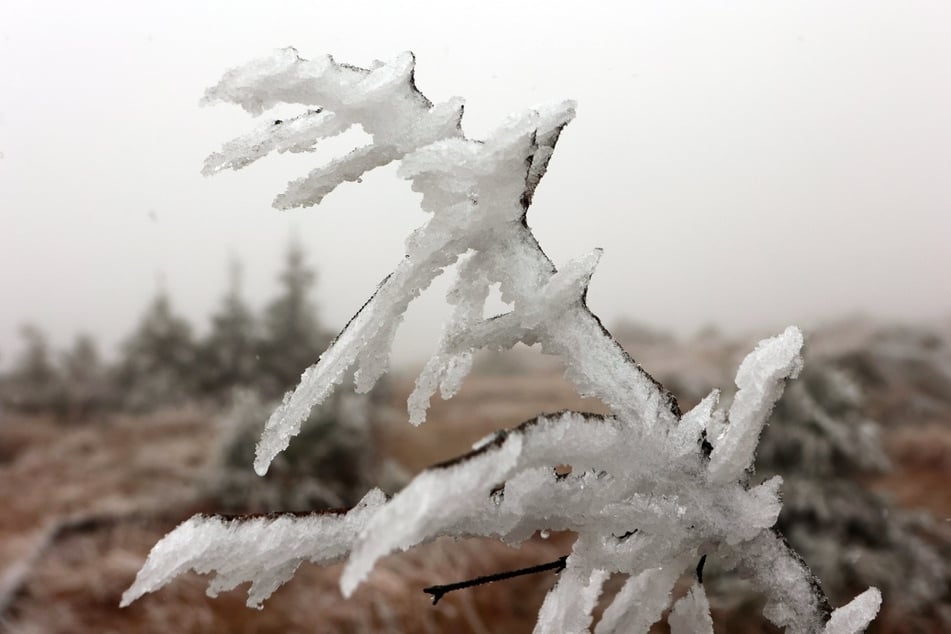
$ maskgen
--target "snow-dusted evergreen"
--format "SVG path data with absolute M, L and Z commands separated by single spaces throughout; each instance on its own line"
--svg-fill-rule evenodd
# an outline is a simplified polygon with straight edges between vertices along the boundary
M 446 399 L 458 390 L 478 349 L 505 349 L 521 341 L 563 358 L 567 377 L 582 395 L 598 397 L 614 412 L 607 417 L 577 412 L 546 414 L 483 440 L 467 455 L 424 471 L 391 500 L 374 491 L 347 515 L 241 520 L 193 517 L 159 542 L 122 602 L 127 604 L 189 569 L 215 573 L 210 592 L 252 581 L 248 605 L 259 605 L 305 561 L 324 563 L 347 558 L 340 589 L 348 597 L 383 556 L 444 536 L 493 536 L 515 545 L 541 530 L 571 530 L 579 534 L 565 568 L 540 610 L 536 632 L 587 632 L 604 582 L 614 572 L 630 577 L 597 626 L 596 632 L 644 632 L 664 614 L 676 580 L 706 554 L 751 577 L 767 596 L 765 616 L 790 632 L 858 632 L 876 615 L 881 595 L 873 588 L 834 614 L 809 569 L 772 528 L 780 509 L 780 477 L 754 487 L 747 483 L 760 433 L 786 382 L 800 372 L 802 335 L 795 327 L 763 343 L 739 366 L 737 395 L 728 411 L 717 408 L 717 391 L 683 415 L 673 397 L 622 350 L 584 303 L 587 286 L 600 254 L 597 249 L 557 269 L 537 244 L 525 216 L 561 132 L 576 114 L 572 101 L 546 105 L 509 118 L 483 141 L 464 136 L 461 99 L 434 105 L 415 88 L 411 53 L 364 70 L 325 57 L 309 62 L 289 48 L 226 73 L 205 99 L 236 103 L 255 115 L 280 103 L 300 104 L 308 110 L 296 119 L 269 122 L 207 159 L 206 172 L 243 167 L 273 151 L 307 152 L 320 140 L 359 125 L 373 141 L 295 181 L 274 202 L 280 208 L 315 205 L 338 185 L 392 161 L 400 161 L 399 176 L 410 180 L 431 218 L 406 240 L 406 255 L 270 418 L 257 449 L 255 468 L 261 474 L 296 434 L 309 412 L 353 372 L 358 391 L 367 391 L 386 370 L 394 334 L 409 303 L 449 266 L 458 263 L 458 277 L 447 297 L 455 310 L 409 401 L 410 420 L 423 423 L 430 398 L 438 389 Z M 699 584 L 675 604 L 669 621 L 674 632 L 712 631 L 705 591 Z M 512 311 L 483 319 L 484 301 L 495 283 Z M 555 472 L 558 465 L 571 465 L 570 474 Z
M 951 560 L 941 553 L 942 544 L 948 545 L 948 537 L 940 538 L 940 523 L 924 513 L 897 508 L 885 498 L 860 485 L 861 479 L 886 472 L 890 466 L 880 440 L 878 423 L 862 415 L 865 395 L 849 374 L 830 361 L 814 358 L 776 407 L 770 428 L 761 441 L 757 459 L 759 476 L 789 472 L 783 488 L 784 507 L 777 524 L 822 580 L 827 594 L 840 597 L 859 584 L 876 584 L 888 594 L 892 610 L 920 614 L 941 603 L 951 580 Z

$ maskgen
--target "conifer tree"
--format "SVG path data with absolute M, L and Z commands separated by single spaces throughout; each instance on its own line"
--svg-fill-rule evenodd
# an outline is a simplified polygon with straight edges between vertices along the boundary
M 258 378 L 258 323 L 243 297 L 241 290 L 241 263 L 235 259 L 230 263 L 230 285 L 211 321 L 211 331 L 201 346 L 200 387 L 202 394 L 219 398 L 228 394 L 233 388 L 252 387 Z
M 68 419 L 82 419 L 101 411 L 112 402 L 113 396 L 106 368 L 102 360 L 94 339 L 87 334 L 80 334 L 75 340 L 72 348 L 63 354 L 61 360 L 61 368 L 63 401 L 61 414 Z
M 295 240 L 288 245 L 284 269 L 279 277 L 283 291 L 266 309 L 263 319 L 264 336 L 260 343 L 260 365 L 261 377 L 260 386 L 266 396 L 276 397 L 282 394 L 299 380 L 301 374 L 323 351 L 329 341 L 329 337 L 318 320 L 315 305 L 310 296 L 311 289 L 316 279 L 315 271 L 307 265 L 301 244 Z
M 147 410 L 167 405 L 179 404 L 193 396 L 195 384 L 194 370 L 197 355 L 191 327 L 185 319 L 174 313 L 170 299 L 165 291 L 160 291 L 145 313 L 137 329 L 123 345 L 123 357 L 117 369 L 117 383 L 122 391 L 121 398 L 124 405 L 133 410 Z
M 3 398 L 8 408 L 26 413 L 48 412 L 54 408 L 60 395 L 60 380 L 56 369 L 52 361 L 47 336 L 36 326 L 29 323 L 21 327 L 20 334 L 24 345 L 23 350 L 16 359 L 6 382 Z

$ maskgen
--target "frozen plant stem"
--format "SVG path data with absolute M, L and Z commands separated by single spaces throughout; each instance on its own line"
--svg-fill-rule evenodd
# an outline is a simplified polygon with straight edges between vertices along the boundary
M 567 556 L 563 556 L 556 560 L 543 564 L 510 571 L 483 576 L 468 580 L 449 584 L 431 586 L 422 590 L 426 593 L 432 595 L 432 604 L 436 605 L 443 596 L 450 592 L 527 575 L 551 571 L 560 572 L 565 568 Z
M 209 594 L 252 581 L 247 604 L 257 607 L 305 561 L 324 564 L 346 560 L 340 588 L 347 597 L 366 579 L 380 558 L 442 537 L 490 536 L 516 546 L 539 530 L 574 531 L 578 536 L 539 612 L 535 632 L 589 632 L 604 581 L 615 572 L 628 577 L 594 632 L 647 632 L 669 607 L 675 582 L 701 557 L 695 587 L 670 611 L 670 626 L 677 632 L 712 632 L 709 606 L 701 582 L 703 557 L 709 554 L 753 580 L 766 596 L 765 617 L 792 633 L 852 634 L 861 630 L 875 617 L 882 597 L 874 587 L 832 613 L 820 586 L 801 559 L 773 528 L 780 509 L 781 477 L 756 484 L 749 478 L 760 433 L 784 387 L 801 369 L 802 332 L 793 327 L 761 343 L 742 363 L 736 375 L 737 393 L 729 408 L 720 408 L 716 389 L 689 412 L 681 412 L 674 397 L 625 352 L 586 305 L 588 285 L 601 253 L 597 248 L 557 268 L 545 254 L 529 228 L 527 213 L 561 134 L 576 113 L 573 101 L 553 103 L 511 116 L 483 140 L 467 139 L 462 128 L 462 99 L 434 104 L 415 87 L 415 58 L 409 53 L 364 68 L 338 63 L 328 56 L 310 62 L 289 48 L 230 71 L 206 95 L 206 101 L 232 102 L 257 115 L 280 103 L 304 106 L 301 116 L 267 123 L 207 158 L 205 172 L 243 168 L 271 152 L 309 152 L 321 140 L 359 125 L 372 141 L 290 183 L 274 204 L 281 209 L 314 206 L 343 182 L 358 182 L 366 171 L 399 161 L 398 176 L 410 181 L 430 218 L 406 239 L 406 255 L 268 419 L 256 452 L 254 468 L 261 475 L 297 433 L 310 412 L 352 374 L 357 391 L 367 391 L 386 372 L 393 338 L 409 304 L 450 266 L 457 265 L 457 277 L 446 297 L 454 309 L 435 352 L 422 370 L 408 404 L 410 422 L 422 424 L 432 395 L 450 398 L 459 390 L 479 349 L 500 350 L 522 343 L 563 358 L 566 377 L 582 396 L 595 396 L 612 410 L 609 416 L 570 411 L 542 415 L 484 439 L 468 454 L 425 470 L 391 500 L 375 489 L 346 514 L 312 518 L 284 517 L 237 521 L 193 517 L 159 541 L 123 599 L 123 606 L 187 570 L 213 573 Z M 511 311 L 488 319 L 482 317 L 489 291 L 496 284 Z M 571 466 L 569 474 L 556 473 L 557 465 Z

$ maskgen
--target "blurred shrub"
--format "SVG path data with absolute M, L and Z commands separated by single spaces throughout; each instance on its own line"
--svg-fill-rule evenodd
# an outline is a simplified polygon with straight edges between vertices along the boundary
M 312 412 L 297 441 L 274 461 L 265 477 L 258 477 L 252 469 L 254 450 L 263 426 L 275 404 L 263 400 L 253 392 L 244 391 L 238 394 L 231 410 L 221 421 L 223 427 L 214 472 L 210 478 L 209 493 L 222 511 L 234 513 L 264 513 L 278 511 L 307 511 L 331 507 L 336 508 L 353 506 L 373 485 L 392 492 L 402 487 L 403 477 L 392 465 L 381 463 L 377 439 L 370 418 L 373 408 L 370 397 L 351 394 L 337 394 Z

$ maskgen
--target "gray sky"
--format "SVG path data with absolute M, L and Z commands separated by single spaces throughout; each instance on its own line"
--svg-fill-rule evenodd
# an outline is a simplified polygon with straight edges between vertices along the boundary
M 320 154 L 272 157 L 246 170 L 206 179 L 198 174 L 204 156 L 257 123 L 233 106 L 198 107 L 199 97 L 225 70 L 281 46 L 294 45 L 306 58 L 329 52 L 339 60 L 362 65 L 412 49 L 417 55 L 417 85 L 435 102 L 458 94 L 466 99 L 465 129 L 479 137 L 509 113 L 541 102 L 571 97 L 579 102 L 578 116 L 564 134 L 529 217 L 541 243 L 557 264 L 599 246 L 606 250 L 589 292 L 589 304 L 608 324 L 623 315 L 684 334 L 712 322 L 730 331 L 816 321 L 860 312 L 889 319 L 930 319 L 951 314 L 951 123 L 951 3 L 866 0 L 862 2 L 445 2 L 52 2 L 3 0 L 0 10 L 0 350 L 6 360 L 16 351 L 18 324 L 34 320 L 63 345 L 79 330 L 93 333 L 110 346 L 129 331 L 162 278 L 180 311 L 202 326 L 225 288 L 229 253 L 245 260 L 245 294 L 257 307 L 272 296 L 286 241 L 297 232 L 320 274 L 317 295 L 325 322 L 337 329 L 354 313 L 401 256 L 404 235 L 427 218 L 416 206 L 416 197 L 390 167 L 330 195 L 319 208 L 277 213 L 269 204 L 285 183 L 351 146 L 354 136 L 332 141 Z M 412 310 L 396 346 L 399 360 L 423 357 L 436 341 L 433 323 L 444 315 L 441 284 Z

